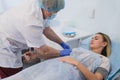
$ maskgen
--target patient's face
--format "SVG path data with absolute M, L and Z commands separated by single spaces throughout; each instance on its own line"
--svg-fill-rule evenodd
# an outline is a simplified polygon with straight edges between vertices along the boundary
M 103 36 L 100 34 L 95 34 L 91 41 L 90 45 L 91 49 L 103 49 L 106 45 L 106 44 L 103 40 Z

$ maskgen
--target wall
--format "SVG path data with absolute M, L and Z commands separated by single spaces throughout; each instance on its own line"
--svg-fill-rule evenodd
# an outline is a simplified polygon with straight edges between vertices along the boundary
M 119 32 L 120 34 L 119 30 L 120 22 L 119 24 L 120 18 L 120 8 L 119 10 L 120 5 L 118 4 L 120 4 L 120 0 L 64 0 L 66 1 L 66 5 L 64 10 L 61 10 L 59 14 L 57 16 L 55 20 L 53 20 L 53 22 L 55 21 L 54 25 L 61 24 L 68 24 L 73 25 L 81 30 L 83 30 L 91 33 L 102 32 L 106 33 L 112 37 L 112 39 L 113 39 L 120 42 Z M 26 1 L 29 1 L 27 0 L 0 0 L 0 12 L 7 10 Z
M 119 10 L 120 5 L 118 4 L 120 4 L 120 0 L 66 0 L 67 4 L 66 3 L 66 7 L 62 12 L 61 10 L 61 14 L 57 17 L 60 18 L 62 22 L 63 21 L 69 23 L 69 24 L 73 24 L 80 29 L 88 32 L 94 33 L 99 32 L 103 32 L 109 35 L 110 35 L 111 38 L 115 40 L 120 42 L 120 39 L 119 34 L 120 34 L 119 30 L 120 22 L 119 23 L 120 19 L 120 8 Z
M 21 4 L 29 0 L 0 0 L 0 13 L 1 13 L 12 8 Z

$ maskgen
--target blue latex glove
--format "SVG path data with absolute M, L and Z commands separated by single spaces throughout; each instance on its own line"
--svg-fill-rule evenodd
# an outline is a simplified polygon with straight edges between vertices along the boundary
M 64 42 L 63 42 L 60 44 L 62 48 L 66 49 L 70 49 L 70 46 Z
M 69 54 L 73 51 L 70 49 L 65 49 L 60 51 L 60 56 L 66 56 L 71 55 Z

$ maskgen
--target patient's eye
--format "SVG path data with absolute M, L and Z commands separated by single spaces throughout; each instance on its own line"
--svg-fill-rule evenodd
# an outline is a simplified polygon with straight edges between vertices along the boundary
M 94 39 L 94 37 L 90 38 L 93 39 Z
M 98 40 L 98 37 L 95 37 L 95 40 Z
M 96 36 L 91 38 L 93 39 L 91 40 L 98 40 L 98 37 Z

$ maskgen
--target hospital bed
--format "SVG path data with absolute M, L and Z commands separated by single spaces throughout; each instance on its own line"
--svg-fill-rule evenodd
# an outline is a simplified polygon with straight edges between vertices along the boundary
M 69 28 L 71 27 L 65 27 L 67 28 L 60 26 L 62 27 L 52 27 L 52 28 L 61 38 L 62 39 L 66 42 L 72 47 L 70 48 L 82 47 L 86 49 L 89 49 L 89 43 L 93 34 L 91 33 L 86 32 L 81 30 L 74 27 L 73 26 L 70 30 Z M 119 41 L 117 42 L 116 40 L 112 40 L 112 45 L 111 49 L 112 47 L 112 52 L 110 58 L 109 56 L 111 63 L 112 68 L 111 66 L 111 72 L 109 73 L 108 80 L 113 80 L 118 77 L 119 77 L 119 78 L 119 79 L 120 80 L 120 77 L 118 76 L 120 76 L 120 61 L 119 63 L 120 59 L 120 52 L 119 54 L 120 50 L 120 45 Z M 59 45 L 53 42 L 48 40 L 47 38 L 46 40 L 47 44 L 57 49 L 62 49 Z M 76 32 L 76 35 L 73 37 L 72 38 L 64 36 L 63 33 L 64 32 L 70 32 L 68 31 L 73 32 L 73 31 Z
M 63 32 L 69 32 L 68 30 L 70 29 L 66 29 L 62 27 L 53 27 L 52 29 L 66 42 L 72 47 L 70 48 L 82 47 L 86 49 L 89 49 L 89 43 L 93 34 L 86 32 L 75 28 L 71 30 L 77 33 L 76 34 L 74 37 L 70 37 L 64 36 Z M 109 73 L 108 80 L 113 80 L 117 79 L 115 80 L 120 80 L 120 61 L 119 63 L 120 59 L 119 57 L 120 55 L 119 51 L 120 53 L 120 43 L 113 40 L 112 41 L 112 53 L 110 57 L 109 56 L 111 63 L 111 72 Z M 47 39 L 45 39 L 48 45 L 57 49 L 62 49 L 59 45 L 51 41 L 46 38 Z M 115 78 L 119 77 L 118 78 L 118 79 Z

